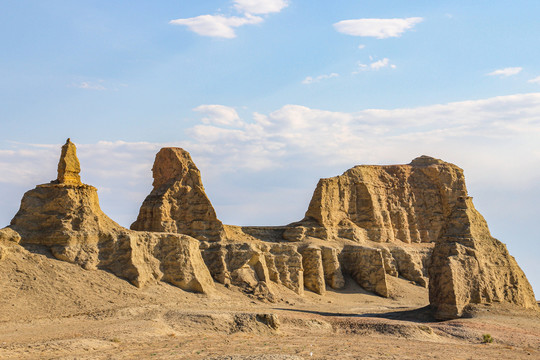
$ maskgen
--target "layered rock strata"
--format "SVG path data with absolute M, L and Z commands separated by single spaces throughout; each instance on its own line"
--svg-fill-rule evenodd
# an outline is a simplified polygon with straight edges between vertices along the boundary
M 179 148 L 164 148 L 157 154 L 153 168 L 154 188 L 142 205 L 133 229 L 151 232 L 131 231 L 120 227 L 100 211 L 95 188 L 80 183 L 74 146 L 69 140 L 63 148 L 58 178 L 53 184 L 42 185 L 25 195 L 20 213 L 14 218 L 12 229 L 20 232 L 23 243 L 37 243 L 49 246 L 56 257 L 90 268 L 105 268 L 138 284 L 154 279 L 161 279 L 183 287 L 205 291 L 211 288 L 210 273 L 214 280 L 229 286 L 236 286 L 259 298 L 274 299 L 273 284 L 280 284 L 302 295 L 305 288 L 322 296 L 328 288 L 339 289 L 345 286 L 344 274 L 350 275 L 363 288 L 385 297 L 392 296 L 388 276 L 400 276 L 430 290 L 430 300 L 439 318 L 459 317 L 468 304 L 504 301 L 527 307 L 534 307 L 534 295 L 525 277 L 502 243 L 492 238 L 482 217 L 476 211 L 468 198 L 463 172 L 458 166 L 423 155 L 407 165 L 375 166 L 357 166 L 336 177 L 320 180 L 303 220 L 288 226 L 276 227 L 240 227 L 221 224 L 204 190 L 200 173 L 187 152 Z M 322 247 L 320 239 L 329 241 Z M 4 231 L 1 236 L 12 236 Z
M 290 241 L 300 241 L 308 237 L 327 239 L 344 238 L 359 242 L 369 240 L 377 242 L 431 242 L 436 240 L 458 197 L 468 195 L 462 169 L 452 164 L 426 156 L 420 156 L 407 165 L 373 166 L 362 165 L 354 167 L 340 176 L 320 180 L 315 190 L 304 219 L 300 222 L 292 224 L 291 229 L 285 231 L 284 238 Z
M 234 285 L 243 289 L 248 293 L 252 293 L 263 281 L 271 293 L 271 283 L 283 285 L 299 294 L 303 294 L 304 286 L 304 276 L 302 262 L 302 256 L 295 246 L 284 244 L 274 244 L 239 242 L 202 242 L 200 246 L 203 258 L 212 276 L 216 281 L 225 285 Z
M 387 280 L 383 256 L 381 249 L 364 246 L 356 246 L 346 245 L 340 255 L 341 264 L 346 272 L 361 286 L 365 289 L 373 292 L 384 297 L 389 297 L 391 293 Z
M 341 289 L 345 286 L 345 282 L 342 271 L 338 256 L 340 252 L 338 249 L 330 247 L 324 246 L 321 250 L 325 283 L 330 287 L 337 290 Z
M 314 246 L 307 246 L 301 250 L 302 258 L 302 263 L 304 270 L 304 284 L 305 288 L 314 292 L 320 295 L 324 295 L 326 291 L 325 276 L 323 264 L 323 260 L 321 248 Z
M 475 208 L 470 197 L 460 197 L 435 245 L 428 267 L 429 275 L 429 291 L 430 303 L 437 319 L 451 319 L 461 317 L 468 305 L 498 302 L 506 302 L 527 308 L 537 308 L 535 297 L 530 284 L 512 256 L 510 256 L 505 245 L 491 236 L 487 224 L 482 216 Z
M 143 202 L 137 219 L 131 226 L 132 230 L 160 232 L 169 232 L 186 234 L 201 240 L 217 241 L 224 238 L 224 231 L 223 224 L 217 218 L 216 213 L 204 190 L 200 172 L 192 160 L 188 152 L 180 148 L 162 148 L 156 156 L 152 170 L 154 179 L 152 191 Z
M 126 229 L 120 226 L 104 214 L 100 208 L 96 187 L 75 182 L 72 169 L 78 162 L 73 144 L 69 140 L 63 148 L 60 162 L 68 165 L 59 164 L 59 175 L 57 180 L 47 184 L 40 185 L 24 194 L 19 211 L 12 220 L 9 230 L 1 230 L 12 238 L 19 236 L 21 245 L 34 244 L 47 246 L 56 258 L 78 264 L 87 269 L 106 269 L 138 286 L 142 286 L 149 282 L 161 280 L 169 282 L 186 290 L 208 293 L 213 290 L 214 284 L 200 254 L 198 241 L 185 235 L 166 233 L 139 232 Z

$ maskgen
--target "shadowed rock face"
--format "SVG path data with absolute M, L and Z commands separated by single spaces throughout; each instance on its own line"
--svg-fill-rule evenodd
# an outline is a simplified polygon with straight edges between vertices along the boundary
M 222 223 L 218 220 L 214 209 L 204 190 L 201 178 L 200 172 L 193 162 L 188 152 L 180 148 L 162 148 L 156 156 L 152 170 L 154 179 L 152 191 L 143 202 L 137 219 L 130 227 L 134 230 L 160 232 L 169 232 L 186 234 L 201 240 L 217 241 L 224 237 L 224 231 Z
M 308 236 L 326 239 L 345 238 L 355 241 L 395 242 L 400 241 L 407 243 L 416 242 L 431 242 L 437 239 L 448 215 L 459 197 L 467 195 L 463 171 L 455 165 L 433 158 L 423 156 L 413 160 L 409 165 L 371 166 L 364 165 L 352 168 L 340 176 L 320 180 L 315 190 L 304 219 L 283 235 L 287 239 L 295 242 Z
M 461 197 L 449 217 L 441 235 L 436 243 L 428 266 L 430 303 L 437 319 L 451 319 L 461 317 L 467 305 L 472 304 L 481 304 L 497 302 L 507 302 L 527 308 L 537 308 L 535 296 L 529 283 L 513 257 L 509 255 L 505 245 L 491 236 L 487 224 L 482 216 L 474 207 L 470 197 Z
M 19 211 L 12 220 L 8 232 L 4 228 L 3 233 L 8 234 L 10 238 L 14 238 L 13 233 L 17 233 L 21 244 L 34 244 L 47 246 L 56 258 L 78 264 L 87 269 L 106 269 L 121 277 L 125 278 L 137 286 L 141 286 L 150 281 L 164 280 L 184 289 L 199 292 L 211 292 L 214 285 L 200 254 L 198 241 L 185 235 L 162 233 L 137 232 L 123 228 L 103 213 L 100 207 L 96 188 L 80 183 L 75 185 L 72 174 L 73 164 L 79 164 L 73 144 L 69 141 L 63 148 L 59 168 L 59 180 L 48 184 L 40 185 L 24 194 Z

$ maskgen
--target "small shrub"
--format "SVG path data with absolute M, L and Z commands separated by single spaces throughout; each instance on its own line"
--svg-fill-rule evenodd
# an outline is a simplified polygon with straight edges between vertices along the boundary
M 483 334 L 483 343 L 493 343 L 493 337 L 489 334 Z

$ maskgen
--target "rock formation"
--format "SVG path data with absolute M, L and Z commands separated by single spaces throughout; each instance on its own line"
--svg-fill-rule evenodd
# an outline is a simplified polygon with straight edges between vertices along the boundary
M 535 297 L 531 287 L 524 274 L 513 257 L 509 255 L 505 245 L 491 236 L 487 224 L 482 216 L 474 207 L 470 197 L 460 197 L 447 221 L 439 239 L 436 243 L 428 266 L 429 276 L 429 289 L 430 303 L 437 319 L 450 319 L 462 316 L 467 306 L 471 304 L 480 304 L 496 302 L 506 302 L 527 308 L 537 308 Z
M 341 262 L 345 271 L 361 286 L 365 289 L 373 292 L 384 297 L 390 296 L 390 292 L 389 285 L 387 281 L 382 252 L 380 249 L 363 246 L 351 246 L 349 245 L 344 247 L 341 255 Z
M 404 278 L 414 282 L 423 287 L 428 287 L 427 261 L 431 255 L 431 248 L 421 248 L 419 249 L 407 247 L 393 246 L 395 247 L 390 248 L 391 255 L 394 260 L 397 273 Z
M 61 156 L 58 165 L 58 170 L 57 183 L 69 185 L 82 185 L 79 173 L 80 173 L 80 164 L 76 154 L 76 147 L 68 138 L 66 142 L 62 147 Z
M 199 292 L 211 292 L 214 285 L 198 249 L 199 242 L 185 235 L 166 233 L 137 232 L 123 228 L 117 224 L 103 213 L 100 207 L 96 188 L 77 182 L 79 164 L 74 145 L 68 140 L 62 149 L 58 180 L 47 184 L 40 185 L 24 194 L 19 211 L 12 220 L 9 228 L 1 231 L 14 239 L 18 233 L 21 245 L 34 244 L 47 246 L 56 258 L 78 264 L 87 269 L 106 269 L 138 286 L 142 286 L 147 282 L 161 280 L 167 281 L 184 289 Z
M 181 233 L 194 237 L 200 240 L 218 241 L 224 237 L 224 231 L 222 223 L 218 220 L 214 209 L 204 190 L 201 178 L 200 172 L 192 160 L 188 152 L 180 148 L 162 148 L 156 156 L 152 170 L 154 179 L 152 191 L 143 202 L 137 219 L 131 226 L 132 230 Z
M 305 288 L 314 292 L 320 295 L 324 295 L 326 291 L 325 277 L 323 265 L 323 261 L 321 248 L 311 245 L 301 249 L 302 259 L 302 263 L 304 271 L 304 284 Z
M 0 261 L 8 255 L 20 242 L 21 238 L 19 234 L 8 227 L 6 228 L 0 229 Z
M 345 282 L 342 271 L 338 256 L 339 254 L 339 250 L 335 248 L 325 246 L 321 248 L 322 252 L 322 258 L 324 275 L 326 284 L 333 289 L 340 289 L 345 286 Z
M 202 242 L 200 246 L 203 258 L 213 277 L 217 282 L 227 285 L 234 285 L 240 287 L 247 293 L 252 294 L 263 282 L 265 287 L 269 287 L 268 293 L 272 294 L 271 283 L 283 285 L 299 294 L 304 292 L 303 277 L 302 256 L 297 250 L 295 246 L 284 244 L 277 244 L 255 243 L 235 241 L 236 242 Z
M 302 296 L 306 289 L 323 296 L 328 289 L 342 289 L 350 278 L 366 290 L 384 297 L 393 296 L 389 277 L 402 277 L 423 287 L 429 287 L 430 302 L 438 319 L 461 317 L 468 305 L 496 302 L 507 302 L 529 308 L 536 308 L 534 294 L 525 276 L 503 244 L 491 237 L 487 225 L 468 197 L 463 172 L 460 167 L 423 155 L 407 165 L 377 166 L 357 166 L 336 177 L 319 180 L 304 219 L 300 222 L 278 227 L 242 227 L 222 224 L 204 191 L 200 173 L 187 152 L 179 148 L 163 148 L 157 153 L 153 169 L 153 190 L 143 203 L 131 230 L 121 227 L 103 213 L 100 207 L 96 188 L 81 183 L 75 145 L 69 139 L 62 148 L 57 179 L 27 192 L 22 199 L 20 208 L 8 228 L 0 229 L 0 260 L 21 245 L 34 244 L 47 247 L 56 258 L 78 264 L 87 269 L 106 269 L 138 286 L 154 281 L 166 281 L 183 289 L 205 293 L 214 291 L 214 280 L 228 287 L 235 286 L 250 296 L 261 300 L 276 301 L 277 286 L 283 286 Z
M 320 180 L 315 190 L 304 219 L 300 223 L 291 224 L 293 228 L 285 232 L 284 239 L 291 241 L 298 241 L 308 237 L 327 239 L 342 238 L 358 241 L 394 242 L 398 240 L 405 243 L 418 242 L 431 242 L 437 239 L 448 215 L 459 197 L 467 195 L 463 171 L 459 167 L 431 157 L 421 156 L 407 165 L 373 166 L 356 166 L 340 176 Z

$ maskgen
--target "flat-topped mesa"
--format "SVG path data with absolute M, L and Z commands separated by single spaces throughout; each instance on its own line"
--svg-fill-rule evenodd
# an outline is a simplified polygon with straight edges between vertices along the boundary
M 82 184 L 79 173 L 80 173 L 80 164 L 76 152 L 76 146 L 71 141 L 69 137 L 66 142 L 62 147 L 61 156 L 58 165 L 58 174 L 56 182 L 62 184 L 69 185 L 73 185 L 77 186 Z
M 298 223 L 292 224 L 293 228 L 283 235 L 290 240 L 301 240 L 307 236 L 329 239 L 340 237 L 358 241 L 369 240 L 379 242 L 393 242 L 398 240 L 406 243 L 417 242 L 432 242 L 437 239 L 447 217 L 450 213 L 458 198 L 467 194 L 463 170 L 455 165 L 427 156 L 422 156 L 405 165 L 360 165 L 348 170 L 340 176 L 320 180 L 315 190 L 304 219 Z
M 461 317 L 469 305 L 499 302 L 505 302 L 527 308 L 537 308 L 535 296 L 529 282 L 515 260 L 509 253 L 505 245 L 491 236 L 486 222 L 482 216 L 475 208 L 470 197 L 461 197 L 449 217 L 440 237 L 435 244 L 432 255 L 428 264 L 430 305 L 434 311 L 435 317 L 442 320 Z
M 144 201 L 136 221 L 131 225 L 131 229 L 160 232 L 170 232 L 186 234 L 201 240 L 218 241 L 224 237 L 224 231 L 223 224 L 217 218 L 216 213 L 204 190 L 200 173 L 188 152 L 180 148 L 163 148 L 157 153 L 153 167 L 154 188 Z

